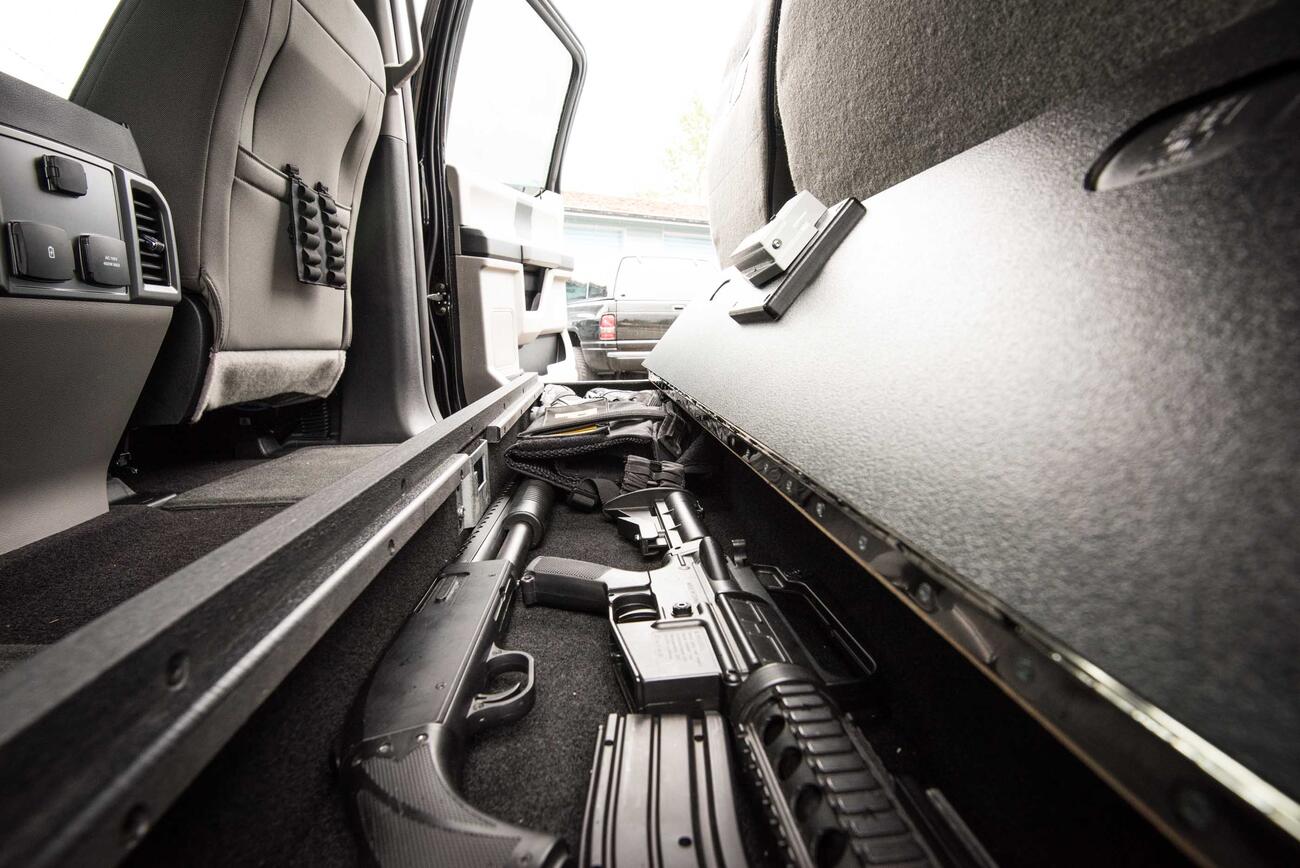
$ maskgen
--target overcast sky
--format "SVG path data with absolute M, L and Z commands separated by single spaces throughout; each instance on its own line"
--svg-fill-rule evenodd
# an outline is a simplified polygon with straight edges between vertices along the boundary
M 583 42 L 588 58 L 587 77 L 565 163 L 564 180 L 566 190 L 618 194 L 667 194 L 673 184 L 665 163 L 669 147 L 681 139 L 680 118 L 697 96 L 710 111 L 717 101 L 724 57 L 739 23 L 753 0 L 553 0 Z M 4 32 L 0 37 L 0 69 L 66 96 L 117 0 L 47 0 L 29 4 L 5 0 Z M 502 76 L 517 76 L 520 66 L 503 59 Z M 510 0 L 478 0 L 486 4 Z
M 665 153 L 680 134 L 679 118 L 697 95 L 711 111 L 717 100 L 724 59 L 739 24 L 753 0 L 554 0 L 556 6 L 583 42 L 588 58 L 587 78 L 565 163 L 565 190 L 633 194 L 664 191 L 672 186 L 665 166 Z

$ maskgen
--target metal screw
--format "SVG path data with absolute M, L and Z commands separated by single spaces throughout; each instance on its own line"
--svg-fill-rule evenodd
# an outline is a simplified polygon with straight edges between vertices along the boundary
M 772 242 L 772 247 L 775 249 L 779 249 L 782 245 L 782 241 L 779 239 L 774 239 Z
M 857 548 L 861 551 L 865 552 L 868 546 L 868 538 L 864 535 L 858 536 L 857 544 Z
M 415 739 L 417 743 L 423 743 L 427 741 L 428 737 L 426 733 L 420 733 L 416 735 Z
M 819 518 L 824 517 L 826 509 L 824 503 L 818 502 L 815 506 L 815 513 Z
M 147 810 L 143 804 L 137 804 L 130 809 L 123 822 L 123 831 L 125 843 L 128 848 L 133 847 L 141 841 L 150 829 L 150 821 Z
M 392 746 L 388 743 L 380 744 L 376 750 L 378 754 L 386 756 L 392 753 Z
M 923 607 L 928 608 L 934 603 L 934 592 L 932 586 L 926 582 L 921 582 L 917 587 L 915 593 L 918 601 Z
M 188 656 L 183 652 L 178 652 L 170 657 L 167 663 L 165 676 L 167 685 L 171 690 L 176 690 L 183 686 L 188 676 Z

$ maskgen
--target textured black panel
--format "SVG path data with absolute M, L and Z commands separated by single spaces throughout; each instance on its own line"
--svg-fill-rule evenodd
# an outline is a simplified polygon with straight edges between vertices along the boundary
M 101 116 L 12 76 L 0 72 L 0 122 L 77 148 L 110 161 L 141 175 L 145 174 L 143 163 L 130 130 Z
M 865 514 L 1051 633 L 1294 797 L 1300 790 L 1300 474 L 1300 212 L 1300 139 L 1293 131 L 1263 137 L 1186 171 L 1099 193 L 1084 190 L 1086 172 L 1127 129 L 1166 106 L 1259 69 L 1300 56 L 1300 17 L 1291 4 L 1162 63 L 1125 88 L 1087 95 L 869 199 L 866 217 L 817 279 L 779 323 L 739 325 L 726 316 L 736 288 L 690 306 L 649 359 L 649 369 L 780 454 Z

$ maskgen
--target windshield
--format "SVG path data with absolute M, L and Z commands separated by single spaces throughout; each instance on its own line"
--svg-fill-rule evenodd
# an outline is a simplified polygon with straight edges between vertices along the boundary
M 615 281 L 615 297 L 621 299 L 689 299 L 714 287 L 717 283 L 714 279 L 719 273 L 717 266 L 705 260 L 667 257 L 624 257 L 620 262 Z

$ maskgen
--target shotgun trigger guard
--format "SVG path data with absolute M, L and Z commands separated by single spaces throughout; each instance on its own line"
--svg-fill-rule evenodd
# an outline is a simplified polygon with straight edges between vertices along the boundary
M 471 731 L 520 719 L 532 708 L 534 701 L 535 666 L 533 657 L 526 652 L 501 649 L 492 644 L 485 661 L 485 686 L 495 676 L 513 672 L 524 674 L 524 678 L 496 691 L 479 693 L 473 697 L 466 712 L 467 722 Z

